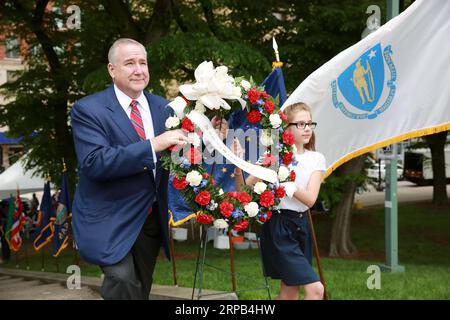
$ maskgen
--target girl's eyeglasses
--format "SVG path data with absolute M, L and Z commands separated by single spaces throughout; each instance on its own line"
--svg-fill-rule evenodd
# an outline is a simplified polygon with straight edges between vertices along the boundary
M 305 129 L 307 125 L 308 125 L 311 130 L 314 130 L 316 128 L 317 124 L 317 122 L 306 122 L 300 121 L 302 122 L 293 123 L 289 123 L 289 125 L 294 125 L 299 129 Z

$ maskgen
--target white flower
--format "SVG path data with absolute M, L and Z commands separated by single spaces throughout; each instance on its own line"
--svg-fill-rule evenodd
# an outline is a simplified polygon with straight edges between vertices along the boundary
M 290 172 L 288 168 L 285 166 L 280 166 L 280 167 L 278 171 L 278 177 L 280 181 L 284 181 L 285 180 L 290 176 Z
M 246 80 L 242 80 L 240 83 L 240 85 L 243 89 L 247 91 L 250 90 L 251 86 L 250 82 L 249 82 Z
M 200 113 L 205 113 L 206 109 L 203 104 L 199 101 L 197 101 L 195 106 L 194 110 Z
M 170 129 L 176 127 L 180 124 L 180 119 L 177 117 L 178 116 L 168 117 L 165 123 L 165 127 L 168 129 Z
M 290 199 L 292 198 L 294 193 L 297 189 L 295 182 L 283 182 L 285 183 L 281 183 L 281 187 L 282 186 L 285 188 L 286 194 Z
M 267 147 L 273 144 L 274 142 L 272 137 L 271 134 L 270 130 L 263 130 L 261 136 L 260 141 L 262 145 Z
M 281 124 L 282 122 L 281 117 L 277 114 L 271 114 L 269 117 L 270 122 L 272 126 L 273 129 L 278 128 Z
M 194 74 L 196 81 L 194 84 L 189 84 L 181 85 L 179 89 L 180 91 L 188 100 L 199 101 L 206 107 L 212 110 L 221 109 L 230 110 L 231 108 L 229 104 L 223 99 L 239 100 L 243 109 L 245 106 L 245 101 L 241 97 L 241 91 L 240 87 L 235 85 L 234 78 L 228 75 L 228 68 L 224 66 L 220 66 L 214 69 L 213 63 L 204 61 L 195 70 Z
M 254 191 L 258 194 L 259 194 L 263 193 L 266 190 L 267 186 L 264 182 L 257 182 L 254 187 Z
M 221 229 L 228 228 L 228 223 L 223 219 L 216 219 L 214 222 L 214 227 L 218 229 Z
M 200 146 L 201 140 L 197 133 L 193 132 L 194 133 L 188 133 L 187 140 L 188 143 L 194 145 L 192 146 L 196 147 Z
M 186 181 L 189 182 L 190 186 L 198 186 L 202 180 L 203 178 L 201 174 L 198 171 L 194 170 L 192 171 L 190 171 L 186 176 Z
M 219 189 L 219 195 L 223 195 L 224 193 L 223 189 L 221 189 L 223 188 Z
M 180 97 L 176 97 L 175 99 L 168 104 L 174 111 L 176 115 L 179 119 L 182 119 L 184 116 L 185 115 L 184 110 L 187 104 L 185 100 L 184 99 Z
M 244 209 L 247 213 L 249 217 L 253 217 L 257 215 L 259 211 L 259 207 L 257 203 L 255 202 L 251 202 L 244 206 Z

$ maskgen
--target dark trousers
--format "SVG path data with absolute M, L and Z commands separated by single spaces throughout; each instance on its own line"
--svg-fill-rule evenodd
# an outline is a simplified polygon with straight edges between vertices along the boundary
M 154 205 L 153 211 L 147 218 L 139 234 L 137 239 L 129 253 L 121 261 L 114 265 L 101 267 L 104 274 L 104 279 L 101 290 L 102 297 L 106 300 L 148 300 L 151 289 L 153 279 L 152 277 L 159 252 L 162 242 L 161 228 L 158 214 L 157 205 Z

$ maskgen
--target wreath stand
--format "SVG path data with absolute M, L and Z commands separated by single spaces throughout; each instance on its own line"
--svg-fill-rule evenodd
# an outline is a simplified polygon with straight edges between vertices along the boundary
M 223 292 L 220 293 L 202 294 L 203 284 L 203 277 L 205 270 L 205 266 L 207 266 L 223 273 L 231 274 L 232 280 L 232 291 L 226 292 L 227 293 L 235 293 L 247 291 L 252 291 L 267 290 L 268 297 L 269 301 L 271 298 L 270 289 L 267 278 L 264 276 L 262 260 L 261 261 L 261 269 L 264 280 L 264 284 L 260 287 L 242 290 L 237 291 L 235 264 L 234 249 L 230 230 L 228 233 L 230 248 L 230 272 L 207 263 L 206 261 L 207 251 L 207 231 L 204 225 L 201 225 L 201 235 L 196 262 L 196 268 L 194 277 L 194 281 L 192 293 L 192 300 L 194 300 L 194 296 L 198 300 L 205 296 L 222 295 Z M 261 250 L 260 248 L 259 237 L 257 237 L 258 249 Z

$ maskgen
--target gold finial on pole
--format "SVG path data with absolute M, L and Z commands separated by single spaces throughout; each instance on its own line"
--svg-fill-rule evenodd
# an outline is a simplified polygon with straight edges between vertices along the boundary
M 67 171 L 66 164 L 64 160 L 64 158 L 62 158 L 63 166 L 63 172 Z
M 283 64 L 280 60 L 279 56 L 278 45 L 275 39 L 275 37 L 273 37 L 273 48 L 275 53 L 276 61 L 275 60 L 272 64 L 272 68 L 274 69 L 278 67 L 282 67 L 283 65 Z

